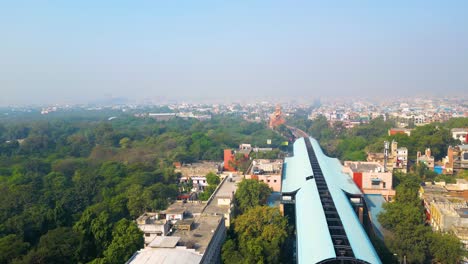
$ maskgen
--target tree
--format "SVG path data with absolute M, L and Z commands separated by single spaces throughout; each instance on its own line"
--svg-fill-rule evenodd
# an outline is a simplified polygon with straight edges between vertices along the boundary
M 247 211 L 250 208 L 260 205 L 264 205 L 267 199 L 271 193 L 271 190 L 267 184 L 251 179 L 246 179 L 239 183 L 237 191 L 235 195 L 237 203 L 238 201 L 240 211 L 243 212 Z
M 140 185 L 131 185 L 127 190 L 126 194 L 128 198 L 127 207 L 132 217 L 135 218 L 142 214 L 146 209 L 148 207 L 149 207 L 150 202 L 145 198 L 148 198 L 142 195 L 143 191 L 143 187 Z
M 237 247 L 236 241 L 232 239 L 227 239 L 223 245 L 222 249 L 222 253 L 221 258 L 222 256 L 222 262 L 225 264 L 234 264 L 241 263 L 244 261 L 244 257 L 242 255 L 239 251 Z
M 208 185 L 205 189 L 204 191 L 199 194 L 198 198 L 203 201 L 207 201 L 209 199 L 216 189 L 216 186 L 214 185 Z
M 451 234 L 433 233 L 432 236 L 432 240 L 430 244 L 430 250 L 435 260 L 441 263 L 454 264 L 459 263 L 463 258 L 467 256 L 467 252 L 464 250 L 463 245 L 458 238 Z
M 4 237 L 0 238 L 0 264 L 4 264 L 9 263 L 15 258 L 20 256 L 27 252 L 27 251 L 29 247 L 29 243 L 23 242 L 23 240 L 19 237 L 16 235 L 12 234 Z
M 236 218 L 234 229 L 238 236 L 239 246 L 240 253 L 243 255 L 245 263 L 280 263 L 280 249 L 287 236 L 287 219 L 281 216 L 279 209 L 265 206 L 258 206 L 248 210 L 243 214 Z
M 220 179 L 219 176 L 212 172 L 209 172 L 206 176 L 207 183 L 210 185 L 212 185 L 216 186 L 220 183 Z
M 76 250 L 80 242 L 79 234 L 67 227 L 60 227 L 49 232 L 41 237 L 37 249 L 30 251 L 28 255 L 23 260 L 22 258 L 21 263 L 49 264 L 59 264 L 76 263 L 79 259 L 78 253 Z
M 393 234 L 390 238 L 389 244 L 391 251 L 397 254 L 400 259 L 402 259 L 406 256 L 407 261 L 410 263 L 423 263 L 427 259 L 429 254 L 429 250 L 428 246 L 430 241 L 430 236 L 429 236 L 431 232 L 430 228 L 421 224 L 417 225 L 401 224 L 396 227 Z
M 385 203 L 383 207 L 385 212 L 379 215 L 378 218 L 383 227 L 387 228 L 388 230 L 395 231 L 397 227 L 402 225 L 409 226 L 414 226 L 418 225 L 423 224 L 424 221 L 423 214 L 420 208 L 415 206 L 396 202 L 392 203 Z
M 142 231 L 139 230 L 138 226 L 134 223 L 126 219 L 122 219 L 116 223 L 113 229 L 112 234 L 113 239 L 109 246 L 104 252 L 105 263 L 114 264 L 125 263 L 133 254 L 144 246 L 144 240 Z
M 120 139 L 119 144 L 119 145 L 122 146 L 120 147 L 125 149 L 130 148 L 131 144 L 131 140 L 127 137 L 123 137 L 125 138 Z

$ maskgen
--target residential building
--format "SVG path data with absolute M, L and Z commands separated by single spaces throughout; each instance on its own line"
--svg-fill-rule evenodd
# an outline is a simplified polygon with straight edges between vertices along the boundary
M 408 169 L 408 149 L 405 147 L 398 147 L 398 143 L 397 142 L 393 140 L 391 144 L 391 154 L 392 166 L 393 170 L 402 171 L 400 172 L 406 173 Z
M 282 175 L 283 160 L 279 159 L 275 159 L 271 160 L 267 159 L 256 159 L 252 161 L 252 165 L 249 171 L 246 176 L 247 179 L 255 179 L 262 182 L 266 183 L 274 192 L 280 192 L 281 189 Z
M 425 164 L 429 169 L 433 171 L 434 169 L 435 164 L 434 163 L 434 156 L 431 156 L 431 152 L 430 148 L 426 148 L 424 156 L 423 154 L 422 156 L 420 151 L 417 152 L 417 164 L 421 163 L 420 162 Z
M 344 164 L 343 171 L 352 177 L 352 178 L 356 184 L 364 194 L 381 194 L 388 201 L 392 199 L 395 195 L 395 191 L 392 186 L 393 180 L 392 172 L 384 172 L 384 167 L 380 164 L 376 162 L 361 162 L 345 161 Z
M 127 264 L 148 264 L 153 263 L 168 264 L 177 263 L 200 264 L 221 264 L 221 249 L 225 239 L 227 230 L 230 224 L 234 199 L 234 195 L 237 188 L 237 183 L 241 181 L 242 177 L 230 174 L 229 176 L 225 175 L 215 191 L 208 201 L 203 203 L 193 202 L 177 202 L 170 205 L 168 209 L 160 213 L 159 218 L 165 217 L 165 220 L 171 225 L 168 233 L 166 237 L 157 236 L 143 249 L 134 254 Z
M 468 143 L 468 139 L 467 134 L 468 136 L 468 128 L 454 128 L 452 129 L 451 130 L 452 136 L 455 140 L 459 140 L 462 143 Z
M 250 153 L 252 152 L 252 148 L 250 144 L 241 144 L 238 149 L 239 150 L 235 151 L 231 149 L 224 149 L 224 162 L 223 167 L 224 171 L 229 171 L 233 172 L 237 170 L 234 167 L 235 160 L 236 156 L 234 156 L 238 153 L 242 154 L 245 158 L 249 158 Z
M 450 146 L 449 147 L 447 152 L 447 156 L 444 160 L 445 169 L 445 173 L 450 174 L 458 173 L 459 172 L 463 170 L 467 170 L 468 168 L 468 145 L 459 145 L 454 147 Z
M 456 184 L 446 184 L 443 182 L 434 184 L 428 183 L 421 187 L 419 191 L 420 196 L 423 200 L 424 204 L 427 224 L 428 222 L 434 230 L 442 232 L 449 232 L 454 231 L 454 233 L 465 245 L 468 250 L 467 235 L 466 229 L 468 228 L 468 181 L 464 180 L 458 179 Z
M 386 171 L 400 171 L 406 173 L 408 169 L 408 149 L 405 147 L 398 147 L 398 143 L 394 139 L 390 145 L 390 150 L 386 159 L 385 153 L 367 153 L 367 162 L 377 162 L 382 165 L 386 165 Z
M 165 215 L 160 215 L 159 213 L 147 212 L 137 218 L 136 222 L 140 230 L 144 233 L 145 245 L 146 247 L 150 243 L 157 237 L 161 236 L 165 236 L 168 234 L 170 227 L 169 221 L 165 220 Z

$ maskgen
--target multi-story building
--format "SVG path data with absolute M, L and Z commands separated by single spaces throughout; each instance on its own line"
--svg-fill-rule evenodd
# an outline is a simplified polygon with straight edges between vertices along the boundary
M 459 171 L 466 170 L 468 169 L 468 145 L 459 145 L 454 147 L 450 146 L 449 147 L 447 152 L 447 156 L 445 159 L 445 172 L 448 174 L 458 173 Z
M 170 228 L 166 236 L 154 236 L 151 241 L 145 239 L 145 248 L 135 253 L 127 263 L 130 264 L 143 264 L 152 263 L 169 264 L 176 263 L 199 264 L 217 264 L 221 263 L 221 248 L 226 236 L 227 229 L 230 225 L 234 196 L 237 187 L 237 183 L 242 180 L 242 177 L 235 175 L 230 175 L 225 177 L 207 202 L 177 202 L 172 204 L 164 211 L 160 212 L 159 219 L 163 219 L 170 224 Z M 141 217 L 142 224 L 146 223 L 147 218 Z M 146 239 L 147 228 L 144 235 Z
M 468 181 L 458 179 L 456 184 L 437 183 L 437 184 L 428 183 L 420 188 L 419 193 L 424 203 L 426 219 L 427 223 L 431 225 L 434 230 L 442 232 L 449 232 L 453 231 L 456 236 L 465 244 L 465 248 L 468 248 L 467 234 L 468 220 Z
M 226 171 L 235 171 L 236 153 L 242 154 L 245 158 L 248 158 L 253 149 L 252 148 L 250 144 L 240 144 L 239 149 L 235 151 L 231 149 L 225 149 L 224 152 L 224 162 L 223 169 Z
M 385 170 L 390 171 L 392 170 L 399 171 L 406 173 L 408 169 L 408 149 L 405 147 L 398 147 L 398 144 L 394 139 L 391 143 L 391 148 L 387 158 L 386 158 L 384 153 L 367 153 L 367 162 L 377 162 L 382 165 L 386 166 Z
M 397 142 L 393 140 L 391 144 L 391 155 L 390 157 L 392 161 L 392 166 L 393 170 L 397 170 L 406 173 L 408 169 L 408 150 L 406 147 L 402 147 L 398 148 L 398 144 Z
M 452 129 L 451 130 L 452 136 L 455 140 L 459 140 L 462 143 L 468 143 L 468 136 L 467 138 L 468 132 L 468 128 L 454 128 Z
M 392 199 L 395 194 L 395 190 L 393 190 L 393 179 L 392 172 L 384 171 L 384 167 L 380 164 L 376 162 L 362 162 L 344 161 L 343 173 L 344 172 L 351 176 L 353 180 L 356 184 L 361 190 L 365 194 L 380 194 L 388 201 Z
M 251 169 L 246 176 L 247 179 L 255 179 L 262 182 L 266 183 L 274 192 L 280 192 L 281 188 L 282 170 L 283 164 L 283 160 L 279 159 L 275 159 L 271 160 L 267 159 L 255 159 L 252 163 Z
M 165 236 L 168 234 L 170 227 L 170 223 L 165 218 L 165 216 L 158 213 L 147 212 L 142 215 L 138 217 L 136 221 L 139 228 L 144 233 L 145 245 L 146 246 L 158 236 Z
M 431 152 L 430 148 L 426 148 L 425 153 L 423 156 L 419 150 L 417 153 L 417 164 L 421 163 L 420 162 L 425 164 L 430 170 L 434 170 L 434 165 L 435 167 L 434 160 L 434 156 L 431 156 Z

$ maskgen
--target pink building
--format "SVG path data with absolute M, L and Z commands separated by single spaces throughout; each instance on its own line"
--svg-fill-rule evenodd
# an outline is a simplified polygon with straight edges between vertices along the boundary
M 385 172 L 384 167 L 380 164 L 376 162 L 359 162 L 345 161 L 344 167 L 343 171 L 352 177 L 353 181 L 357 184 L 364 194 L 381 194 L 387 201 L 391 199 L 395 194 L 392 184 L 393 183 L 392 172 Z
M 247 179 L 255 179 L 262 182 L 266 183 L 274 192 L 281 192 L 281 180 L 282 176 L 283 160 L 279 159 L 275 159 L 271 160 L 267 159 L 256 159 L 253 160 L 251 169 L 246 176 Z

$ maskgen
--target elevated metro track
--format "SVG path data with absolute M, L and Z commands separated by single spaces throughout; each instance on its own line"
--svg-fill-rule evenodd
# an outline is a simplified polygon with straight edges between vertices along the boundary
M 362 212 L 362 194 L 352 180 L 341 172 L 342 167 L 340 162 L 324 155 L 317 141 L 307 136 L 305 132 L 289 127 L 295 136 L 305 135 L 294 142 L 294 155 L 285 159 L 285 164 L 283 174 L 282 197 L 285 212 L 289 212 L 295 223 L 297 240 L 296 249 L 297 263 L 326 263 L 359 264 L 368 263 L 377 264 L 381 263 L 364 229 L 356 212 Z

